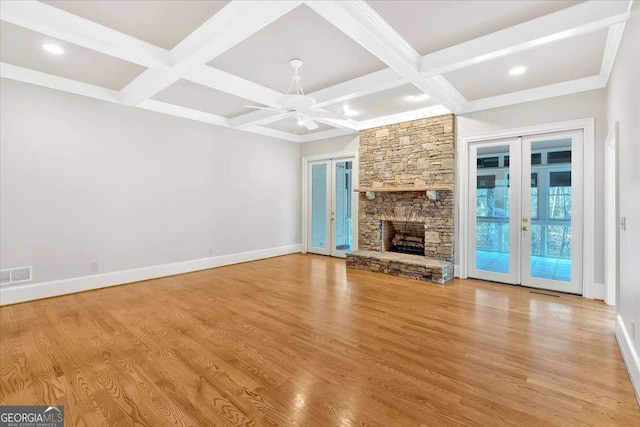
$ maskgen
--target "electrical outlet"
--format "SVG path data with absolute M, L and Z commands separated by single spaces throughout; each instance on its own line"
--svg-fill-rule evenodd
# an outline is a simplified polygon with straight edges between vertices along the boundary
M 99 272 L 99 263 L 97 262 L 94 262 L 90 263 L 90 271 L 91 273 L 95 273 Z

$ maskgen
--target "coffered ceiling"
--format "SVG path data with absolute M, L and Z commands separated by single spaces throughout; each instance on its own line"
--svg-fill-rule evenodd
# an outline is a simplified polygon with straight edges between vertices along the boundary
M 0 59 L 1 63 L 7 63 L 57 76 L 119 91 L 144 71 L 144 67 L 98 52 L 70 43 L 61 41 L 43 34 L 0 20 Z M 42 45 L 46 43 L 55 43 L 65 50 L 65 56 L 48 54 L 42 50 Z
M 89 97 L 297 142 L 303 142 L 357 132 L 365 128 L 451 112 L 458 114 L 606 87 L 630 8 L 631 1 L 346 1 L 342 0 L 190 1 L 4 1 L 0 2 L 0 76 Z M 292 57 L 305 60 L 301 72 L 303 88 L 324 110 L 346 114 L 350 120 L 318 119 L 319 127 L 311 132 L 277 112 L 250 110 L 247 105 L 273 106 L 290 84 Z M 45 44 L 58 46 L 64 53 L 55 55 L 42 49 Z
M 434 106 L 438 104 L 435 100 L 411 84 L 404 84 L 401 86 L 384 90 L 345 101 L 328 105 L 326 108 L 331 111 L 346 114 L 354 120 L 360 121 L 365 120 L 369 120 L 390 115 Z
M 153 96 L 151 99 L 171 104 L 230 118 L 255 111 L 244 106 L 255 103 L 246 99 L 186 80 L 179 80 L 170 86 Z
M 45 0 L 44 3 L 78 16 L 137 38 L 165 49 L 172 49 L 180 42 L 226 5 L 228 1 L 181 0 L 180 1 L 164 0 L 157 1 L 139 0 L 116 1 L 112 0 L 59 0 L 49 1 Z
M 289 85 L 292 71 L 288 61 L 293 58 L 300 58 L 304 60 L 304 65 L 301 71 L 305 91 L 310 92 L 325 88 L 386 68 L 385 64 L 303 3 L 302 4 L 296 8 L 209 62 L 209 65 L 280 92 L 286 92 Z
M 526 51 L 484 62 L 447 73 L 443 75 L 467 100 L 474 100 L 524 90 L 534 87 L 541 87 L 566 81 L 570 81 L 599 74 L 608 34 L 607 30 L 599 30 L 553 43 L 539 46 Z M 524 66 L 527 70 L 525 74 L 518 76 L 509 76 L 508 71 L 517 66 Z
M 555 0 L 551 1 L 503 0 L 470 1 L 466 0 L 431 0 L 425 1 L 405 0 L 369 1 L 370 6 L 398 32 L 419 54 L 424 55 L 493 33 L 576 5 L 582 1 L 569 1 Z

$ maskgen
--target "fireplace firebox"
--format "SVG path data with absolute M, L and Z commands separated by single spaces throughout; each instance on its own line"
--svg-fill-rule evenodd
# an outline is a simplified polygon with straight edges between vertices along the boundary
M 381 238 L 381 243 L 380 247 L 383 252 L 394 252 L 425 256 L 425 227 L 423 222 L 413 221 L 401 221 L 381 220 L 380 223 L 381 230 L 380 234 Z

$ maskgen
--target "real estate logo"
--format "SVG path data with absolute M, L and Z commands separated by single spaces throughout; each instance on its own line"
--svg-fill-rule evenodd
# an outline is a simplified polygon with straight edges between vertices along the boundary
M 64 406 L 0 406 L 0 427 L 64 427 Z

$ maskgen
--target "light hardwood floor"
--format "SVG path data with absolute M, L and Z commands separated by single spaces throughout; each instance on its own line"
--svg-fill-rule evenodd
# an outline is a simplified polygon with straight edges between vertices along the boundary
M 343 260 L 299 254 L 0 308 L 1 404 L 64 404 L 68 426 L 225 426 L 229 425 L 380 426 L 640 426 L 640 413 L 614 337 L 613 311 L 602 303 L 565 295 L 556 298 L 532 293 L 527 289 L 472 280 L 456 280 L 444 286 L 364 272 L 345 270 Z

